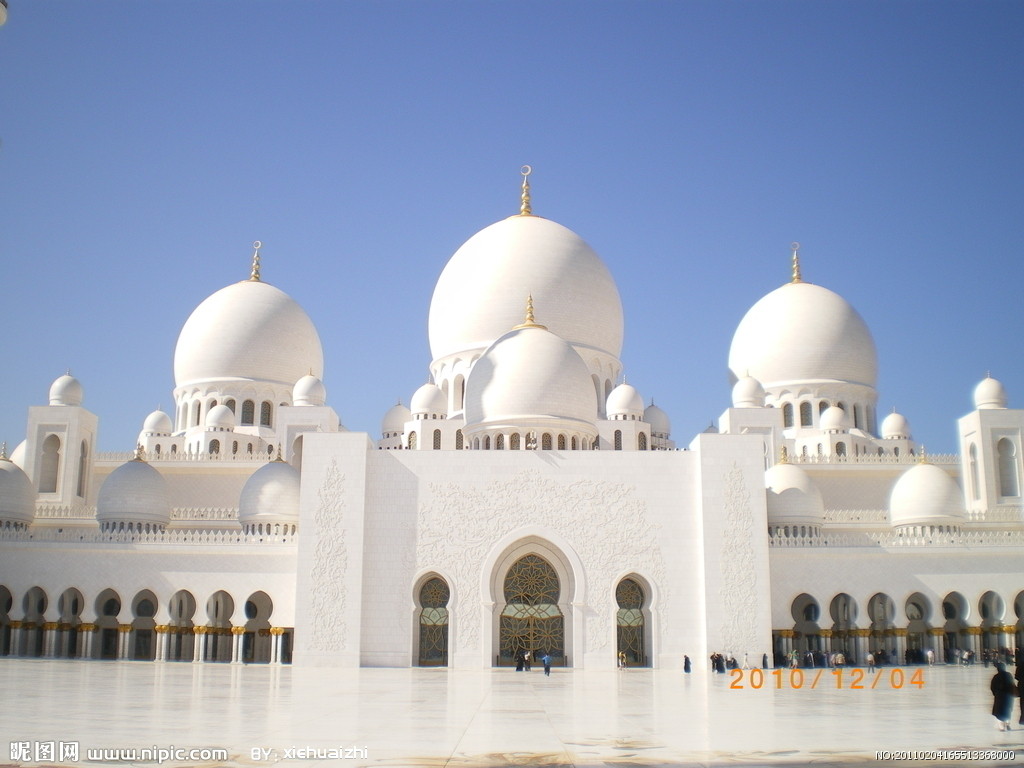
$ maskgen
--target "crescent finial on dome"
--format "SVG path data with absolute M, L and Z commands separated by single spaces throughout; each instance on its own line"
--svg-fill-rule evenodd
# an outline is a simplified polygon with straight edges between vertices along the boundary
M 256 240 L 253 244 L 254 252 L 252 258 L 252 264 L 250 278 L 251 281 L 260 281 L 260 260 L 259 251 L 262 245 L 261 241 Z
M 5 440 L 4 442 L 0 443 L 0 461 L 9 461 L 7 454 L 7 444 Z
M 918 464 L 924 464 L 928 463 L 925 447 L 922 445 L 918 447 L 920 450 L 918 458 Z
M 531 201 L 530 196 L 530 188 L 528 178 L 532 172 L 532 168 L 528 164 L 521 167 L 521 174 L 523 178 L 521 196 L 521 205 L 520 214 L 525 216 L 532 215 Z
M 526 307 L 526 314 L 524 322 L 521 324 L 513 327 L 513 330 L 517 330 L 527 328 L 537 328 L 546 330 L 546 326 L 541 325 L 535 322 L 532 294 L 529 294 Z
M 800 247 L 799 241 L 791 243 L 792 255 L 792 283 L 803 283 L 801 275 L 798 252 Z

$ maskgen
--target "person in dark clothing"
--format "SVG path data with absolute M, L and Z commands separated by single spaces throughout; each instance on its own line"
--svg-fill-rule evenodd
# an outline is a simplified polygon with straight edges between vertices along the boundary
M 997 671 L 990 683 L 990 689 L 994 698 L 992 713 L 999 723 L 999 729 L 1003 731 L 1010 730 L 1009 722 L 1012 712 L 1014 701 L 1017 695 L 1017 691 L 1013 678 L 1002 663 L 999 662 L 995 664 Z
M 552 662 L 551 657 L 547 652 L 541 658 L 543 664 L 545 676 L 550 676 Z
M 688 656 L 684 655 L 684 667 L 683 669 L 684 673 L 691 673 L 691 661 Z
M 1017 684 L 1018 695 L 1020 698 L 1020 711 L 1019 724 L 1024 724 L 1024 659 L 1018 659 L 1018 660 L 1014 676 Z

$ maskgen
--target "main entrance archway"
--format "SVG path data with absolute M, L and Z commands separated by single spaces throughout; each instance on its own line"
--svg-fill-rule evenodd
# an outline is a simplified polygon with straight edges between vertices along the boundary
M 517 655 L 528 651 L 534 659 L 548 653 L 557 667 L 565 664 L 565 634 L 564 617 L 559 607 L 560 585 L 557 573 L 551 564 L 536 554 L 529 554 L 520 558 L 507 570 L 503 585 L 504 605 L 500 616 L 498 665 L 515 665 Z

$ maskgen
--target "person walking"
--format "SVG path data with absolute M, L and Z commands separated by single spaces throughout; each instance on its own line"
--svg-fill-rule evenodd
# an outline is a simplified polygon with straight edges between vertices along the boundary
M 990 683 L 990 689 L 994 698 L 992 713 L 999 723 L 999 730 L 1004 731 L 1011 730 L 1009 722 L 1012 713 L 1014 701 L 1017 695 L 1017 689 L 1014 683 L 1014 679 L 1000 661 L 995 664 L 997 670 Z
M 540 658 L 543 664 L 545 676 L 550 676 L 551 668 L 551 658 L 548 653 L 544 653 L 544 655 Z
M 1020 715 L 1018 723 L 1024 725 L 1024 659 L 1020 659 L 1017 663 L 1014 676 L 1016 681 L 1016 685 L 1020 702 Z

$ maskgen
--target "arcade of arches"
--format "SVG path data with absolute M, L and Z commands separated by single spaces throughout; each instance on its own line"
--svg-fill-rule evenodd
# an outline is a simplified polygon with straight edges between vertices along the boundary
M 141 590 L 126 602 L 115 589 L 105 589 L 91 599 L 73 587 L 57 596 L 55 610 L 51 609 L 51 597 L 40 587 L 32 587 L 19 599 L 5 586 L 0 586 L 0 656 L 129 660 L 253 663 L 287 663 L 291 661 L 292 628 L 272 626 L 273 601 L 265 592 L 254 592 L 246 598 L 243 608 L 244 621 L 232 625 L 231 618 L 235 613 L 235 600 L 224 590 L 210 594 L 202 611 L 191 591 L 180 590 L 172 594 L 165 604 L 167 623 L 157 625 L 156 618 L 161 601 L 151 590 Z
M 970 598 L 955 590 L 936 601 L 917 591 L 900 601 L 885 593 L 877 593 L 861 603 L 845 592 L 823 601 L 807 593 L 801 594 L 791 602 L 792 627 L 772 631 L 776 663 L 794 650 L 800 653 L 843 653 L 848 663 L 862 663 L 868 652 L 884 650 L 893 663 L 923 663 L 929 650 L 937 662 L 953 661 L 958 651 L 971 651 L 980 659 L 984 651 L 1024 648 L 1024 591 L 1017 592 L 1010 605 L 995 591 L 988 591 Z
M 528 651 L 534 660 L 549 654 L 554 666 L 570 666 L 566 643 L 566 618 L 559 603 L 563 589 L 556 570 L 545 558 L 535 554 L 527 554 L 515 560 L 502 576 L 502 606 L 498 616 L 498 652 L 495 659 L 495 666 L 512 666 Z M 442 577 L 431 575 L 417 591 L 417 663 L 421 666 L 444 666 L 448 664 L 448 604 L 451 589 Z M 649 666 L 649 625 L 644 587 L 635 578 L 624 578 L 618 583 L 615 593 L 617 608 L 616 623 L 617 653 L 625 654 L 629 666 Z

